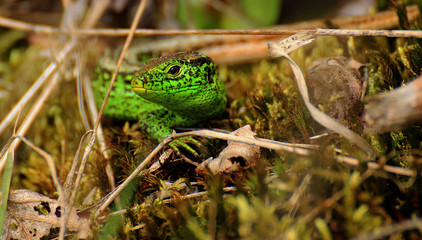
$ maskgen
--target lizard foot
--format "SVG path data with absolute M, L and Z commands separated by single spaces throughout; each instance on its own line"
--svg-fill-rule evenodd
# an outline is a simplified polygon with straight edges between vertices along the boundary
M 184 162 L 194 165 L 196 168 L 200 164 L 194 160 L 204 159 L 207 154 L 209 154 L 209 149 L 205 146 L 205 142 L 194 138 L 190 136 L 179 138 L 174 140 L 168 144 L 168 148 L 160 155 L 159 160 L 152 165 L 149 169 L 152 173 L 153 172 L 159 169 L 167 164 L 169 164 L 174 160 L 181 160 Z
M 200 158 L 205 154 L 200 154 L 203 153 L 207 153 L 210 151 L 204 146 L 204 142 L 201 141 L 191 136 L 187 136 L 180 138 L 176 139 L 169 143 L 169 147 L 178 155 L 180 156 L 187 155 L 191 155 L 196 158 Z

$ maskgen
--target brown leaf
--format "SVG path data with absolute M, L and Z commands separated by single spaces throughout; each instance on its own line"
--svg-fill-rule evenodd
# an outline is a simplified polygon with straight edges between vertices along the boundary
M 251 145 L 237 142 L 232 142 L 230 140 L 228 145 L 220 154 L 217 158 L 210 158 L 205 161 L 199 166 L 197 167 L 196 172 L 203 174 L 207 166 L 214 174 L 223 173 L 234 173 L 239 171 L 245 169 L 249 168 L 255 165 L 256 161 L 260 158 L 260 148 L 256 146 Z M 255 133 L 251 129 L 250 125 L 243 126 L 230 134 L 241 136 L 250 138 L 254 138 Z
M 22 189 L 20 190 L 15 190 L 10 192 L 7 208 L 5 223 L 1 237 L 1 239 L 39 239 L 50 234 L 50 229 L 60 227 L 60 222 L 63 218 L 64 214 L 63 207 L 57 200 L 51 199 L 41 194 L 28 190 Z M 66 226 L 69 231 L 78 232 L 78 239 L 86 239 L 90 230 L 89 225 L 89 219 L 80 218 L 77 214 L 76 209 L 71 209 L 71 214 Z
M 310 97 L 313 103 L 317 106 L 321 106 L 326 113 L 340 121 L 346 120 L 351 121 L 350 117 L 360 116 L 363 110 L 363 103 L 361 102 L 362 86 L 363 78 L 359 71 L 364 65 L 352 59 L 344 57 L 331 57 L 317 60 L 310 64 L 307 70 L 307 76 L 306 80 L 310 91 Z

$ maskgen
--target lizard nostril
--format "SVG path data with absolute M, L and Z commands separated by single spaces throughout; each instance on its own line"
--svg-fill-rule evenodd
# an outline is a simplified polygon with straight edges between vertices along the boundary
M 143 76 L 143 77 L 139 79 L 143 82 L 141 83 L 145 83 L 144 84 L 148 82 L 148 80 L 149 80 L 147 76 Z
M 131 86 L 142 86 L 148 83 L 148 79 L 149 81 L 148 77 L 142 76 L 141 77 L 137 77 L 133 78 L 131 82 Z
M 139 83 L 141 83 L 138 79 L 134 79 L 131 81 L 131 85 L 132 87 L 142 85 Z

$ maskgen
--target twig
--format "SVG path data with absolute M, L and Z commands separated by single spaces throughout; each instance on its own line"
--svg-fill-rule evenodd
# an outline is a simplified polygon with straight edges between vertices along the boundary
M 136 29 L 135 35 L 153 36 L 158 35 L 251 35 L 289 35 L 296 34 L 302 30 L 310 30 L 326 25 L 323 20 L 315 20 L 297 24 L 294 29 L 281 29 L 286 27 L 286 25 L 277 26 L 280 29 L 255 29 L 243 30 L 245 29 L 231 30 L 214 29 L 212 30 L 187 30 L 169 29 L 165 30 L 149 29 Z M 337 25 L 341 28 L 353 28 L 351 29 L 320 29 L 316 34 L 319 36 L 363 36 L 386 37 L 409 37 L 422 38 L 422 32 L 417 30 L 360 30 L 367 28 L 377 28 L 364 17 L 368 17 L 364 15 L 363 16 L 341 17 L 331 19 L 332 25 Z M 100 36 L 125 36 L 129 35 L 131 29 L 90 29 L 86 28 L 69 31 L 68 30 L 47 25 L 37 24 L 37 25 L 0 16 L 0 26 L 27 31 L 50 35 L 55 34 L 81 35 Z M 375 23 L 379 19 L 391 19 L 389 24 L 382 21 L 386 28 L 397 25 L 398 19 L 395 15 L 394 11 L 386 11 L 370 15 Z M 93 26 L 107 5 L 108 0 L 103 0 L 104 4 L 96 4 L 96 6 L 102 6 L 102 8 L 90 9 L 90 13 L 95 13 L 91 19 L 85 21 L 83 26 Z M 409 19 L 414 19 L 420 15 L 416 5 L 407 7 L 407 11 Z
M 404 176 L 412 177 L 416 176 L 416 171 L 399 167 L 392 166 L 388 165 L 382 165 L 375 162 L 367 162 L 367 165 L 368 169 L 375 170 L 383 170 L 387 172 Z M 357 166 L 362 163 L 358 160 L 350 157 L 344 156 L 337 156 L 336 158 L 338 162 L 348 164 L 352 166 Z
M 50 172 L 52 176 L 51 176 L 57 190 L 60 198 L 64 198 L 64 193 L 63 188 L 58 177 L 56 168 L 53 157 L 45 151 L 40 148 L 24 137 L 19 135 L 15 137 L 17 137 L 43 157 L 46 161 L 48 165 Z
M 402 232 L 418 228 L 422 228 L 422 218 L 418 218 L 414 219 L 410 219 L 402 221 L 396 224 L 392 224 L 381 227 L 374 230 L 368 233 L 363 233 L 351 239 L 353 240 L 371 240 L 382 239 L 386 238 L 391 235 L 398 232 Z
M 315 34 L 318 36 L 353 36 L 362 37 L 366 36 L 377 37 L 403 37 L 410 38 L 408 37 L 418 38 L 422 38 L 422 31 L 418 30 L 371 30 L 349 29 L 317 29 Z
M 294 153 L 305 156 L 309 155 L 313 152 L 309 150 L 320 148 L 316 145 L 304 144 L 296 144 L 280 142 L 268 139 L 258 138 L 253 139 L 234 135 L 222 132 L 203 129 L 205 130 L 199 130 L 175 134 L 168 137 L 172 139 L 178 138 L 186 136 L 197 136 L 221 139 L 231 141 L 239 142 L 252 145 L 266 148 L 278 151 L 284 151 Z M 386 165 L 381 165 L 375 162 L 368 161 L 367 164 L 368 168 L 372 170 L 383 170 L 390 173 L 406 176 L 413 177 L 416 175 L 415 171 L 398 167 Z M 340 156 L 334 156 L 338 162 L 348 164 L 352 166 L 356 166 L 363 163 L 357 159 L 351 157 L 338 155 Z M 337 153 L 342 152 L 338 149 L 335 149 Z
M 310 155 L 312 149 L 314 149 L 319 146 L 304 144 L 295 144 L 279 142 L 271 140 L 259 138 L 254 139 L 238 136 L 232 134 L 210 130 L 204 130 L 199 130 L 181 133 L 171 134 L 162 141 L 156 147 L 128 177 L 124 182 L 112 191 L 109 195 L 104 198 L 104 200 L 96 211 L 95 216 L 98 220 L 99 216 L 130 182 L 141 172 L 164 147 L 167 144 L 174 139 L 189 136 L 197 136 L 213 138 L 243 143 L 261 147 L 263 147 L 278 151 L 285 151 L 302 155 Z M 382 169 L 387 172 L 408 176 L 414 176 L 415 174 L 413 171 L 397 167 L 389 166 L 380 166 L 379 164 L 372 162 L 368 162 L 368 168 L 378 170 Z M 355 166 L 359 164 L 359 160 L 348 157 L 340 156 L 336 156 L 337 162 L 347 163 Z
M 422 119 L 422 78 L 421 76 L 404 86 L 395 89 L 389 92 L 381 93 L 367 99 L 368 103 L 365 109 L 364 118 L 366 123 L 365 132 L 370 133 L 381 133 L 400 129 L 414 122 Z
M 188 30 L 168 29 L 164 30 L 156 29 L 137 29 L 134 34 L 142 36 L 168 36 L 191 35 L 272 35 L 279 36 L 296 34 L 305 30 L 314 30 L 311 28 L 306 28 L 295 30 L 277 29 L 250 29 L 246 30 L 242 29 L 228 30 L 221 29 L 199 30 Z M 26 31 L 31 31 L 43 34 L 67 34 L 97 36 L 127 36 L 131 30 L 128 29 L 107 29 L 102 28 L 92 29 L 77 29 L 70 31 L 45 25 L 34 25 L 19 21 L 6 18 L 0 16 L 0 26 L 23 30 Z M 422 31 L 418 30 L 381 30 L 347 29 L 317 29 L 316 36 L 357 36 L 361 37 L 365 36 L 378 37 L 395 37 L 418 38 L 422 38 Z

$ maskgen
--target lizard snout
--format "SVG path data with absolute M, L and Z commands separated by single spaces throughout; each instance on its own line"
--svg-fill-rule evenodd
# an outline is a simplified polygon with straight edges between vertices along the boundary
M 145 85 L 147 82 L 148 84 L 148 78 L 147 76 L 143 76 L 139 77 L 140 76 L 136 76 L 132 78 L 131 82 L 131 86 L 132 88 L 135 87 L 141 87 Z

